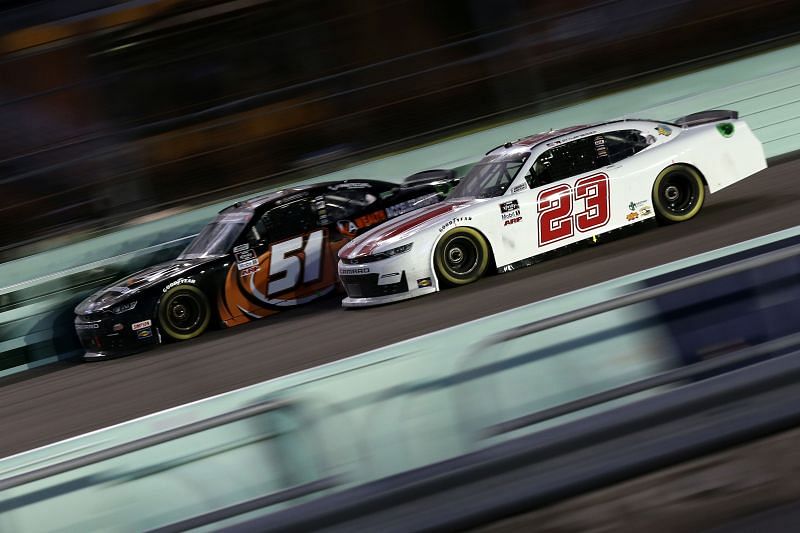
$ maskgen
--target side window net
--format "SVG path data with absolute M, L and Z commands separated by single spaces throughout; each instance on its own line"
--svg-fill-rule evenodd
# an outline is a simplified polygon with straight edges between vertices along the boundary
M 647 147 L 651 143 L 639 130 L 621 130 L 607 133 L 603 135 L 604 140 L 608 153 L 609 164 L 613 164 L 635 154 Z
M 554 147 L 541 154 L 533 165 L 534 185 L 542 185 L 594 170 L 608 164 L 608 158 L 602 136 L 596 135 L 576 140 L 563 145 Z
M 279 242 L 295 236 L 313 231 L 318 225 L 318 217 L 313 211 L 311 202 L 307 199 L 303 199 L 270 209 L 262 218 L 256 226 L 261 238 L 266 239 L 271 243 Z
M 330 217 L 334 220 L 350 219 L 366 212 L 378 199 L 373 193 L 373 189 L 361 189 L 357 190 L 346 190 L 336 191 L 325 194 L 325 206 Z

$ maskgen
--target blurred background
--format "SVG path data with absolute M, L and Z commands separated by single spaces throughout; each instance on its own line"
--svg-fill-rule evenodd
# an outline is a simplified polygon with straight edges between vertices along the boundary
M 310 530 L 339 525 L 341 531 L 431 530 L 514 519 L 489 531 L 660 531 L 698 531 L 788 503 L 800 524 L 800 403 L 800 158 L 800 3 L 795 0 L 538 0 L 296 0 L 290 3 L 264 0 L 0 0 L 0 305 L 0 531 L 181 530 L 238 516 L 256 530 Z M 73 308 L 88 294 L 125 274 L 174 256 L 223 201 L 341 169 L 357 173 L 356 163 L 503 124 L 552 120 L 544 112 L 580 117 L 592 106 L 609 115 L 638 109 L 738 108 L 774 155 L 761 175 L 713 196 L 698 220 L 582 247 L 539 263 L 535 269 L 491 278 L 467 289 L 363 312 L 342 312 L 336 299 L 267 322 L 95 365 L 70 361 L 83 354 L 75 335 Z M 411 153 L 426 165 L 464 158 L 452 153 L 430 158 Z M 410 522 L 390 522 L 383 514 L 396 512 Z
M 209 0 L 42 0 L 0 3 L 0 117 L 5 127 L 0 132 L 0 262 L 111 228 L 333 170 L 361 160 L 540 111 L 759 50 L 797 38 L 800 14 L 795 1 L 681 0 L 645 3 L 634 0 L 493 1 L 353 0 L 330 1 Z

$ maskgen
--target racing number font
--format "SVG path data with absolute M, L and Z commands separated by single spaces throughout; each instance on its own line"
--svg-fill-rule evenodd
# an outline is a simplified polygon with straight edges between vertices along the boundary
M 279 242 L 272 246 L 269 271 L 271 280 L 268 285 L 268 296 L 294 288 L 298 283 L 301 271 L 303 275 L 303 283 L 313 282 L 320 278 L 324 238 L 324 230 L 319 230 L 309 234 L 303 247 L 303 236 L 298 236 L 283 242 Z M 302 251 L 303 261 L 296 255 Z
M 586 232 L 607 224 L 610 218 L 609 187 L 608 176 L 603 174 L 581 178 L 575 182 L 574 188 L 565 183 L 558 184 L 540 192 L 537 198 L 539 247 L 573 236 L 576 228 L 578 232 Z M 583 207 L 583 211 L 573 214 L 573 209 Z

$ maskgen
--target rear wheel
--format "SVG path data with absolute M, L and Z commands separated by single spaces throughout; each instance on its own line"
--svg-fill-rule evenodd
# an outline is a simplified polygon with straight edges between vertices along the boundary
M 695 169 L 682 165 L 673 165 L 663 170 L 657 177 L 654 183 L 652 194 L 655 213 L 659 221 L 663 223 L 674 223 L 686 221 L 694 217 L 701 209 L 705 199 L 705 186 L 701 175 Z
M 444 285 L 455 286 L 467 284 L 475 281 L 483 275 L 488 265 L 490 253 L 485 239 L 479 232 L 471 228 L 454 228 L 445 234 L 440 240 L 434 252 L 434 264 L 437 276 Z
M 210 322 L 211 312 L 207 297 L 197 287 L 190 285 L 178 285 L 168 290 L 161 299 L 158 311 L 159 324 L 163 332 L 173 340 L 187 340 L 198 336 L 206 330 Z

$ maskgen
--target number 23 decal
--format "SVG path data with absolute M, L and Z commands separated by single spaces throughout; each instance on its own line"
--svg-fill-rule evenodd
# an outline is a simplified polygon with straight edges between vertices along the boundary
M 565 183 L 558 184 L 540 192 L 537 198 L 539 247 L 574 236 L 575 231 L 586 232 L 607 224 L 610 218 L 609 186 L 608 175 L 599 174 L 578 179 L 573 187 Z M 582 207 L 582 211 L 573 214 L 573 210 Z

